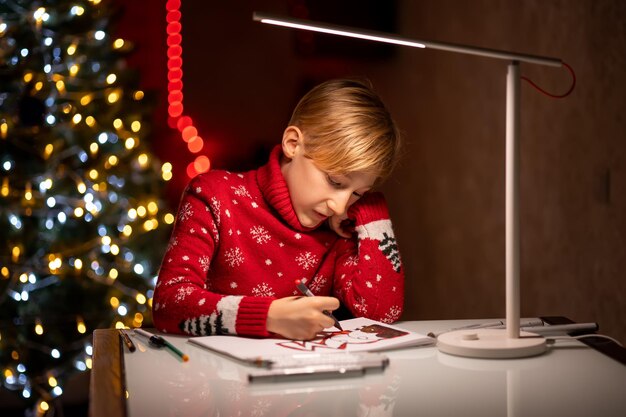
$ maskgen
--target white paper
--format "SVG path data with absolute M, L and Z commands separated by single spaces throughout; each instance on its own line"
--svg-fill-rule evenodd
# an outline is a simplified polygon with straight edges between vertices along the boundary
M 249 338 L 236 336 L 215 335 L 189 338 L 189 342 L 248 362 L 252 362 L 271 357 L 309 353 L 319 353 L 360 352 L 386 350 L 404 347 L 425 345 L 434 343 L 434 339 L 424 335 L 399 328 L 395 326 L 364 318 L 356 318 L 340 322 L 344 330 L 340 331 L 334 328 L 328 328 L 316 339 L 308 341 L 303 341 L 273 338 L 269 339 Z

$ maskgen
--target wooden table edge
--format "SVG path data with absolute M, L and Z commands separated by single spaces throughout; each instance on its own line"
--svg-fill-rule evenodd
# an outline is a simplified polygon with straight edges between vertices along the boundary
M 89 417 L 126 417 L 126 412 L 122 354 L 122 347 L 118 329 L 96 329 L 93 334 L 93 355 L 89 393 Z

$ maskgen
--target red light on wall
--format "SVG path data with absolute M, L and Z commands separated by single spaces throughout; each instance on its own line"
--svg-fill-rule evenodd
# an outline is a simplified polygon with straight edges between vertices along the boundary
M 191 137 L 187 144 L 189 151 L 193 153 L 198 153 L 202 148 L 204 144 L 204 143 L 203 139 L 198 136 Z
M 168 82 L 168 123 L 170 127 L 178 129 L 181 134 L 181 139 L 187 143 L 188 150 L 193 154 L 199 153 L 204 148 L 204 140 L 199 136 L 191 118 L 184 115 L 184 106 L 182 58 L 182 28 L 181 19 L 182 15 L 180 11 L 181 0 L 166 0 L 166 11 L 167 55 L 168 59 L 167 66 L 168 72 L 167 76 Z M 188 164 L 186 171 L 188 177 L 192 178 L 200 173 L 207 172 L 210 168 L 210 159 L 204 155 L 198 155 L 192 163 Z
M 185 142 L 189 142 L 192 138 L 197 136 L 198 135 L 198 131 L 197 130 L 194 126 L 190 125 L 189 125 L 183 129 L 181 133 L 182 138 Z
M 202 155 L 197 157 L 195 161 L 189 164 L 188 165 L 186 171 L 187 171 L 187 175 L 191 178 L 201 173 L 209 171 L 210 167 L 210 161 L 208 157 Z
M 177 121 L 176 126 L 178 130 L 182 132 L 186 127 L 194 125 L 192 119 L 188 116 L 181 116 Z
M 183 106 L 181 102 L 171 102 L 169 106 L 168 112 L 171 117 L 176 118 L 180 116 L 182 114 L 183 110 Z
M 209 171 L 210 167 L 210 162 L 209 158 L 203 155 L 198 157 L 194 163 L 194 167 L 198 173 Z

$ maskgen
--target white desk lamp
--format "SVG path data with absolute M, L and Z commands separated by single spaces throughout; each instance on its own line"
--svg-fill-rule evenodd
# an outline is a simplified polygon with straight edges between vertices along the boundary
M 453 331 L 439 335 L 437 346 L 440 351 L 454 355 L 481 358 L 514 358 L 538 355 L 546 351 L 546 343 L 544 338 L 532 333 L 520 332 L 519 238 L 519 144 L 520 62 L 558 67 L 562 66 L 562 61 L 555 58 L 536 56 L 456 44 L 409 39 L 390 34 L 298 19 L 253 12 L 253 20 L 268 24 L 329 34 L 420 48 L 429 48 L 511 61 L 508 65 L 506 92 L 506 177 L 505 181 L 506 193 L 505 201 L 506 325 L 506 329 L 481 329 Z

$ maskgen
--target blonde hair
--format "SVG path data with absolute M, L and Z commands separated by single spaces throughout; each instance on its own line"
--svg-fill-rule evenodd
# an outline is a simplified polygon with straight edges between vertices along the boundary
M 384 180 L 390 175 L 397 161 L 400 151 L 400 136 L 397 128 L 383 102 L 370 86 L 356 80 L 338 79 L 324 82 L 311 90 L 302 98 L 295 108 L 289 123 L 302 131 L 304 136 L 304 154 L 315 162 L 319 168 L 333 174 L 345 174 L 353 172 L 366 172 L 374 174 L 380 180 Z

